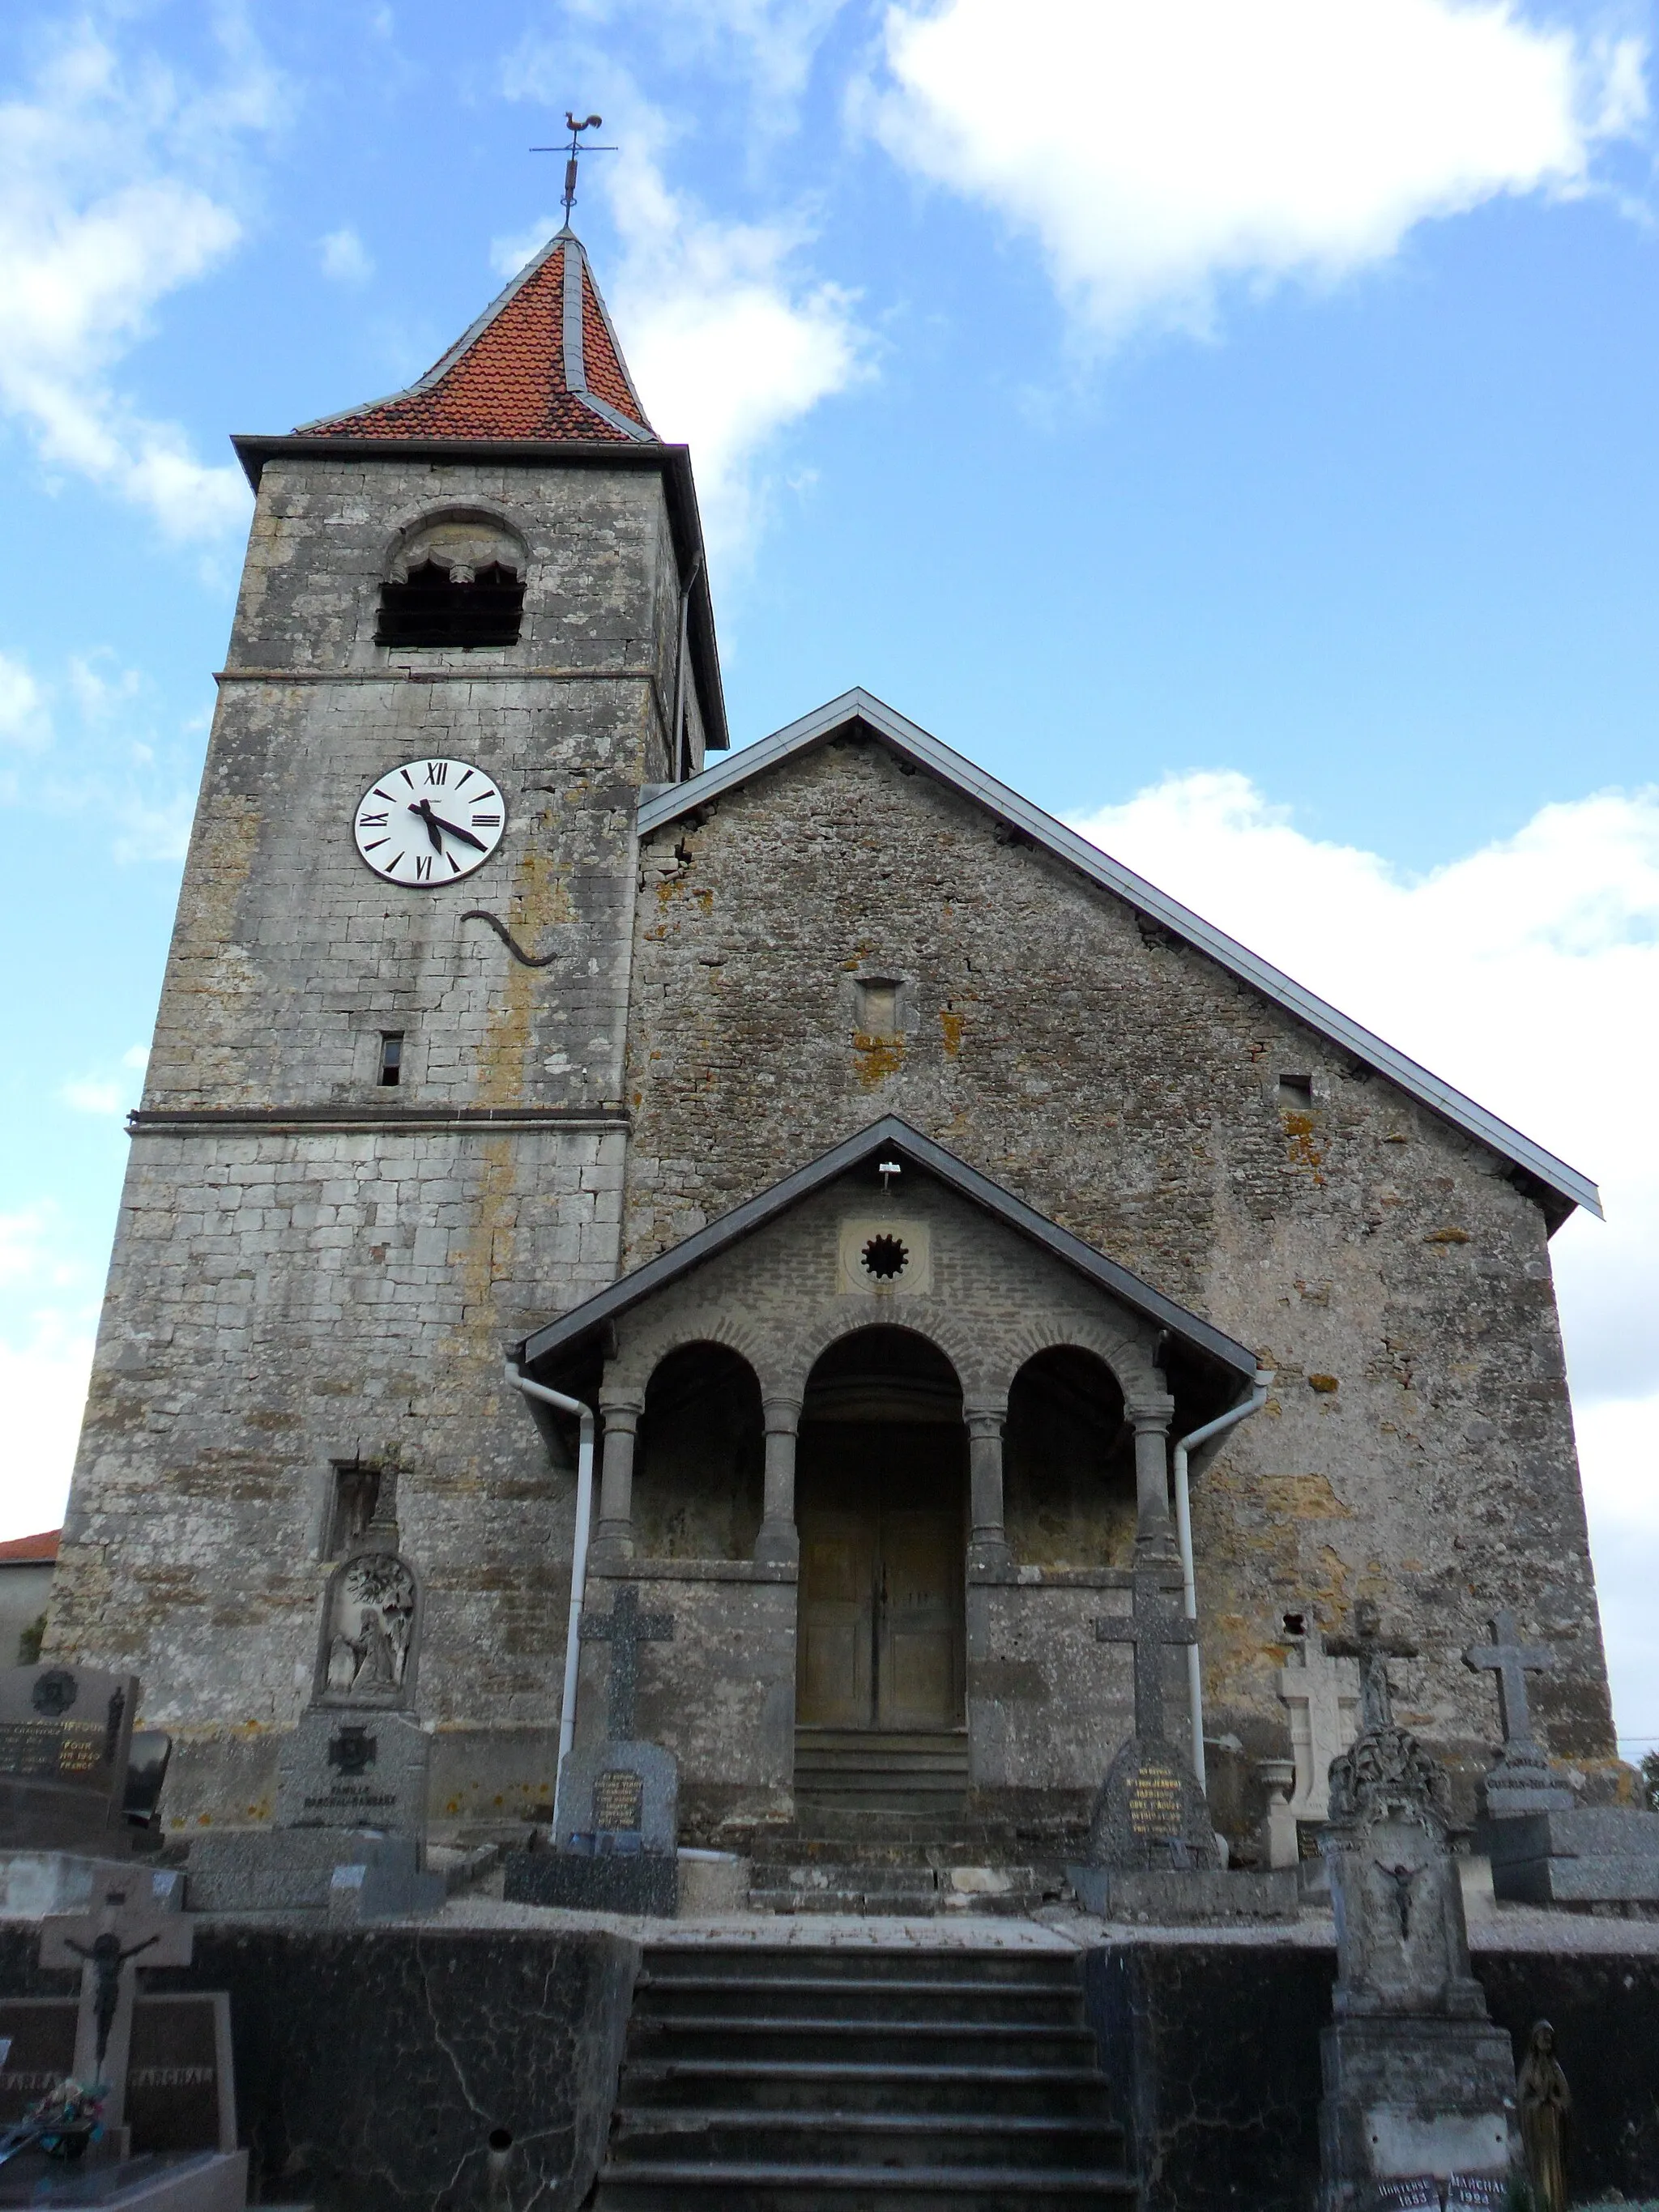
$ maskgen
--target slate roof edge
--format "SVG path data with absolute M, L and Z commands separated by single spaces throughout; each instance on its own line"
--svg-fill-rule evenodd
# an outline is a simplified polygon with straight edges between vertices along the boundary
M 1461 1130 L 1511 1163 L 1565 1202 L 1559 1210 L 1545 1207 L 1551 1233 L 1576 1206 L 1604 1218 L 1596 1183 L 1131 870 L 860 686 L 641 805 L 637 825 L 641 838 L 824 740 L 854 720 L 860 721 L 897 750 L 1218 963 L 1309 1027 L 1340 1045 Z
M 530 1364 L 577 1340 L 725 1250 L 878 1151 L 893 1150 L 965 1198 L 992 1212 L 1112 1296 L 1253 1382 L 1257 1368 L 1256 1354 L 1050 1219 L 894 1115 L 869 1126 L 530 1335 L 517 1348 L 520 1361 Z
M 682 580 L 698 564 L 690 599 L 690 642 L 704 713 L 706 750 L 726 750 L 730 745 L 708 562 L 696 561 L 703 548 L 703 536 L 689 447 L 659 441 L 459 439 L 429 437 L 313 436 L 293 434 L 232 434 L 230 442 L 256 495 L 266 461 L 283 457 L 302 459 L 408 461 L 413 459 L 495 461 L 508 465 L 642 468 L 660 471 L 665 477 L 672 533 Z

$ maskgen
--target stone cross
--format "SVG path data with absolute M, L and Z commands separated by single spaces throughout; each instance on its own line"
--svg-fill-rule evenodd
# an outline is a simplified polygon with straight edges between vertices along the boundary
M 100 1874 L 88 1911 L 82 1914 L 48 1917 L 42 1927 L 39 1962 L 45 1968 L 81 1967 L 82 1981 L 74 2061 L 75 2077 L 87 2084 L 109 2083 L 103 2119 L 112 2130 L 122 2125 L 134 2002 L 138 1968 L 188 1965 L 192 1955 L 193 1924 L 177 1908 L 177 1887 L 172 1890 L 172 1909 L 157 1906 L 150 1872 Z
M 1143 1741 L 1164 1741 L 1163 1655 L 1167 1648 L 1190 1645 L 1197 1641 L 1196 1624 L 1184 1616 L 1178 1597 L 1163 1587 L 1164 1577 L 1161 1570 L 1136 1569 L 1133 1575 L 1132 1614 L 1101 1617 L 1094 1623 L 1097 1641 L 1128 1644 L 1133 1645 L 1136 1736 Z
M 1351 1746 L 1358 1729 L 1355 1692 L 1345 1681 L 1337 1662 L 1308 1644 L 1301 1649 L 1301 1663 L 1288 1665 L 1279 1671 L 1279 1696 L 1290 1711 L 1291 1742 L 1296 1770 L 1295 1790 L 1288 1809 L 1293 1818 L 1322 1821 L 1328 1815 L 1329 1763 Z
M 1389 1658 L 1413 1658 L 1419 1656 L 1417 1647 L 1382 1638 L 1378 1607 L 1371 1600 L 1359 1600 L 1354 1608 L 1352 1633 L 1347 1637 L 1324 1639 L 1324 1649 L 1328 1657 L 1352 1656 L 1359 1661 L 1362 1733 L 1370 1735 L 1394 1726 L 1387 1664 Z
M 585 1640 L 608 1642 L 611 1646 L 611 1662 L 607 1701 L 607 1737 L 618 1741 L 631 1739 L 635 1733 L 639 1645 L 643 1642 L 673 1640 L 674 1617 L 668 1613 L 641 1613 L 636 1588 L 629 1583 L 617 1596 L 610 1616 L 583 1615 L 580 1633 Z
M 1532 1729 L 1526 1680 L 1527 1673 L 1550 1671 L 1554 1655 L 1545 1647 L 1519 1644 L 1513 1613 L 1505 1610 L 1498 1612 L 1491 1623 L 1492 1643 L 1471 1647 L 1463 1653 L 1464 1663 L 1474 1671 L 1488 1671 L 1496 1674 L 1505 1748 L 1532 1752 L 1537 1748 Z

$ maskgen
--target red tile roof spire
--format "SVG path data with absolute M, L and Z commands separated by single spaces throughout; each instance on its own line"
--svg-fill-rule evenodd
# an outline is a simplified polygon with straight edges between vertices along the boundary
M 658 442 L 633 384 L 581 243 L 567 224 L 433 368 L 406 391 L 300 427 L 304 435 L 396 440 L 458 439 L 568 441 Z

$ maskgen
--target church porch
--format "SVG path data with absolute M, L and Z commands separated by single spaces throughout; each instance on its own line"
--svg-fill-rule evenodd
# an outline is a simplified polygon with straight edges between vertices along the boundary
M 1049 1869 L 1024 1885 L 1032 1902 L 1078 1838 L 1100 1781 L 1133 1720 L 1128 1648 L 1097 1632 L 1103 1617 L 1127 1614 L 1136 1559 L 1180 1586 L 1168 1492 L 1168 1443 L 1243 1396 L 1252 1357 L 898 1126 L 883 1125 L 528 1340 L 526 1370 L 597 1406 L 603 1430 L 588 1610 L 605 1614 L 624 1587 L 672 1633 L 639 1650 L 637 1728 L 678 1759 L 683 1839 L 753 1853 L 759 1867 L 882 1863 L 926 1881 L 965 1863 Z M 605 1733 L 608 1657 L 592 1643 L 582 1649 L 576 1720 L 578 1749 Z M 1184 1671 L 1170 1656 L 1170 1711 L 1185 1715 Z

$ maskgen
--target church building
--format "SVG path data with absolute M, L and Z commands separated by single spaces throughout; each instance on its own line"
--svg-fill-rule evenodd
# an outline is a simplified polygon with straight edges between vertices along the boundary
M 902 1811 L 920 1834 L 975 1821 L 1034 1849 L 1075 1837 L 1133 1721 L 1130 1577 L 1150 1565 L 1196 1625 L 1195 1663 L 1170 1650 L 1168 1708 L 1237 1859 L 1260 1850 L 1268 1765 L 1290 1755 L 1285 1671 L 1371 1599 L 1420 1656 L 1395 1666 L 1396 1711 L 1472 1791 L 1500 1735 L 1494 1681 L 1462 1660 L 1500 1607 L 1553 1657 L 1534 1694 L 1545 1750 L 1589 1771 L 1616 1752 L 1548 1252 L 1553 1231 L 1597 1194 L 1586 1178 L 862 690 L 731 750 L 690 454 L 649 424 L 582 246 L 567 227 L 415 386 L 287 434 L 234 441 L 258 498 L 132 1151 L 48 1632 L 47 1653 L 140 1676 L 144 1723 L 175 1739 L 164 1810 L 173 1830 L 269 1823 L 282 1746 L 318 1683 L 398 1682 L 429 1739 L 433 1832 L 520 1834 L 552 1804 L 573 1597 L 606 1614 L 626 1591 L 673 1629 L 639 1646 L 636 1729 L 677 1758 L 683 1841 L 738 1846 L 830 1812 Z M 409 1577 L 347 1633 L 330 1610 L 340 1563 L 374 1528 Z M 526 1382 L 591 1409 L 592 1537 L 575 1592 L 580 1426 Z M 574 1712 L 579 1748 L 603 1723 L 602 1647 L 585 1646 Z

